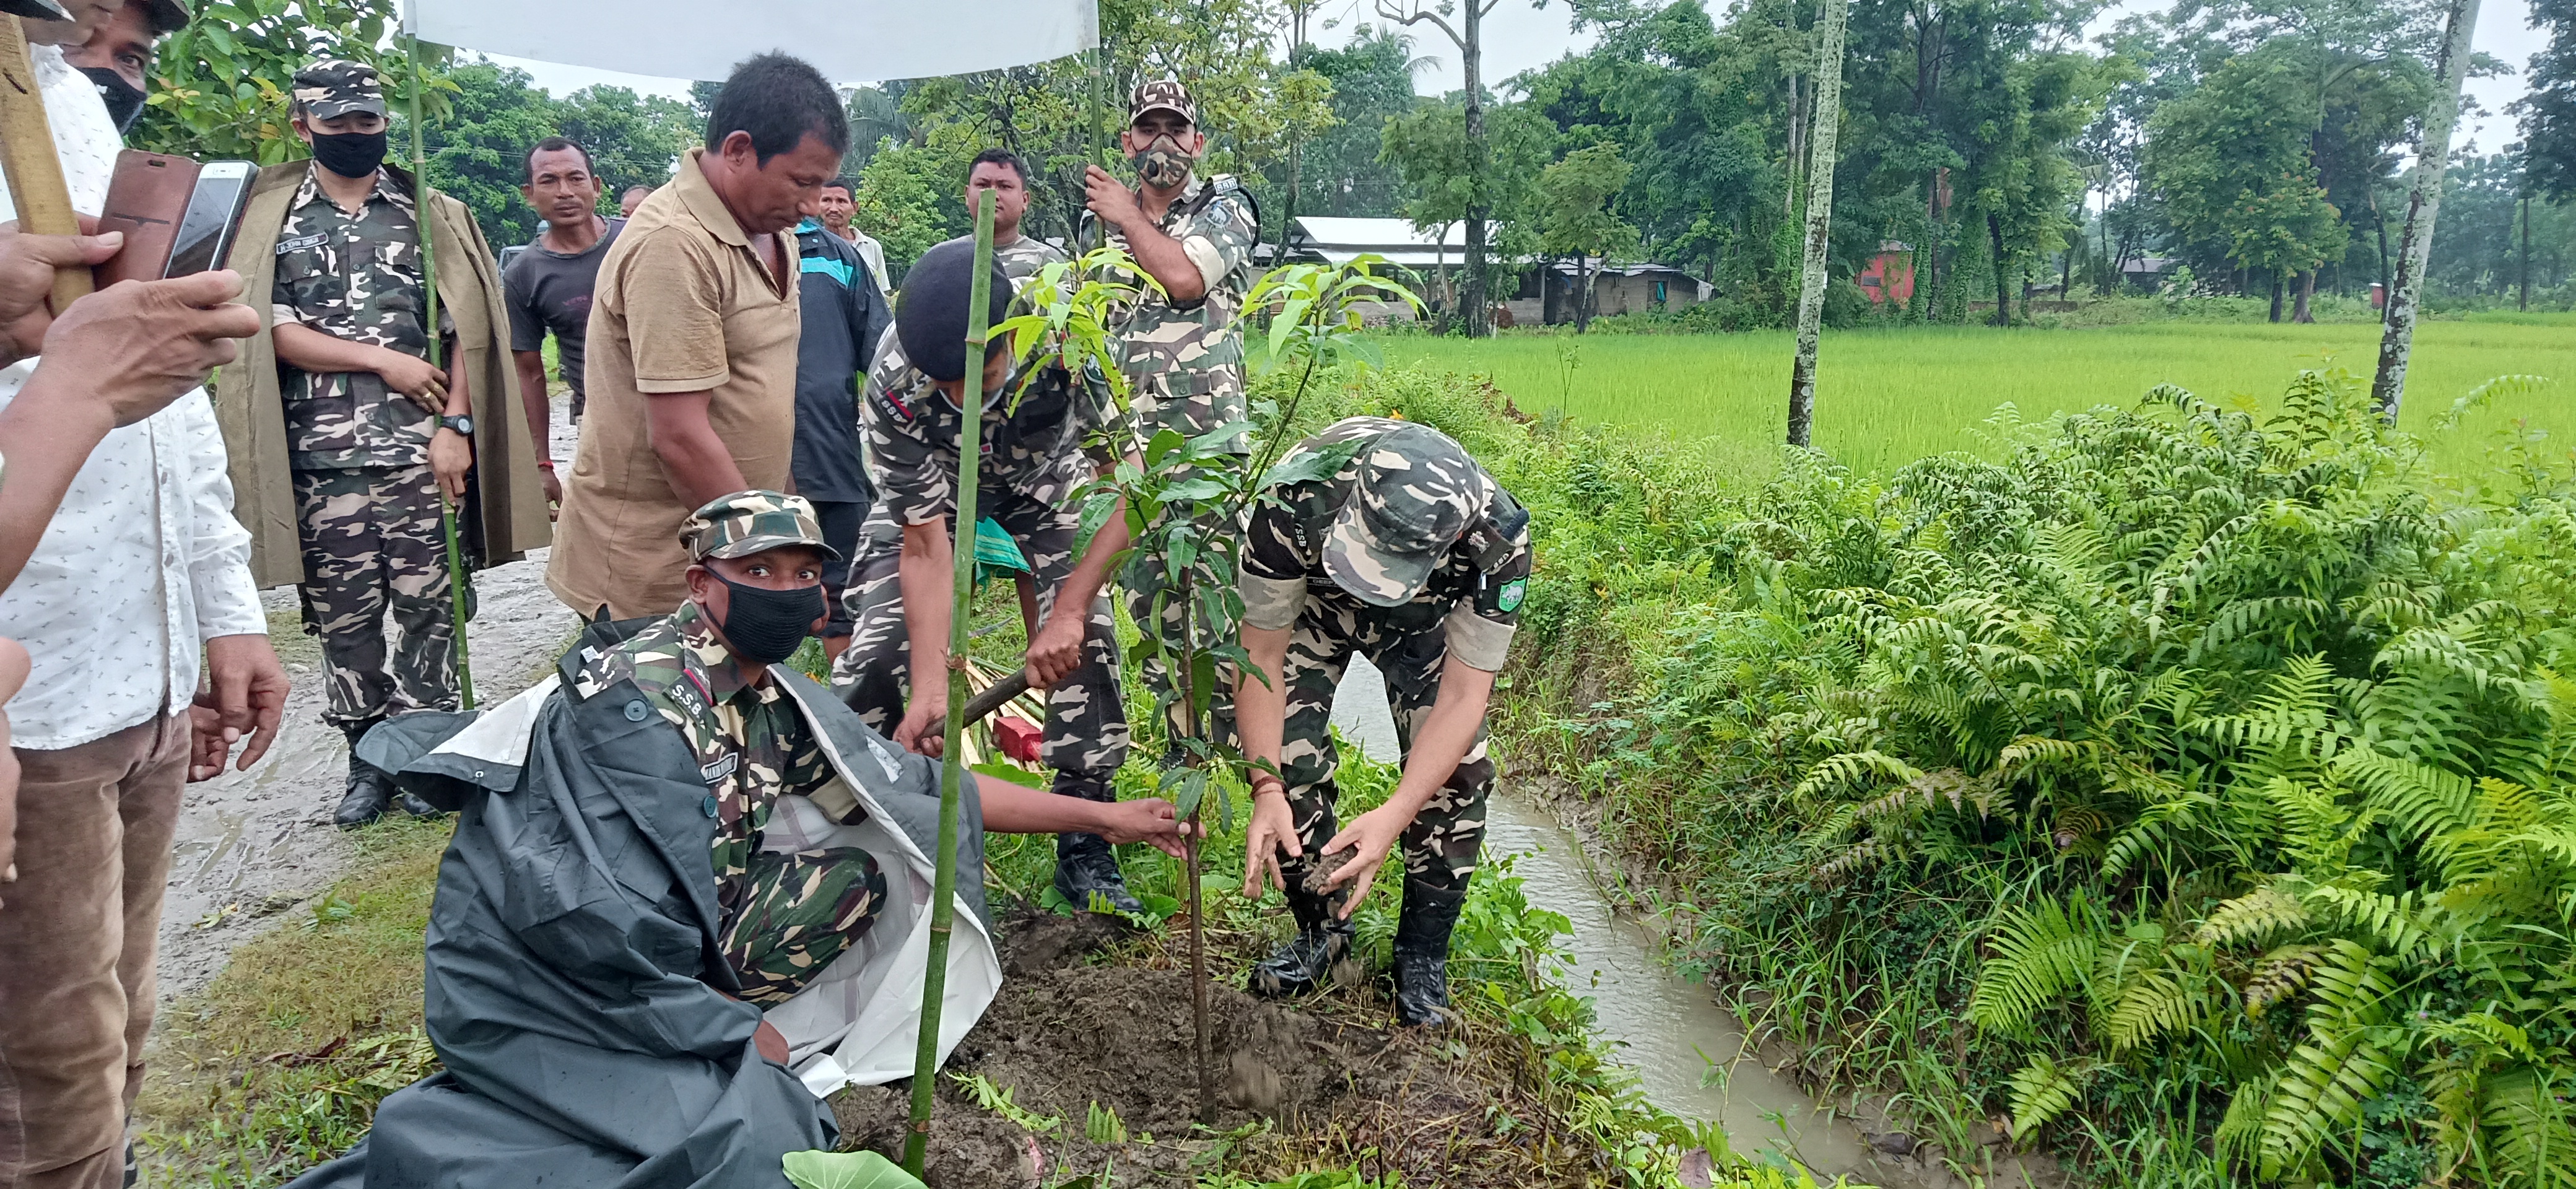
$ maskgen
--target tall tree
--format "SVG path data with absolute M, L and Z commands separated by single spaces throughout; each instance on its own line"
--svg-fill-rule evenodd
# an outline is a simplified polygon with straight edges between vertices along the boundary
M 1637 229 L 1611 210 L 1611 203 L 1626 185 L 1631 168 L 1615 143 L 1600 143 L 1572 152 L 1543 170 L 1530 197 L 1542 251 L 1550 255 L 1569 255 L 1576 261 L 1576 333 L 1586 333 L 1593 303 L 1591 261 L 1632 253 L 1638 241 Z
M 2372 396 L 2384 418 L 2393 423 L 2401 407 L 2423 280 L 2439 210 L 2461 93 L 2472 55 L 2471 46 L 2479 9 L 2479 0 L 2451 0 L 2440 53 L 2440 77 L 2427 110 L 2410 188 L 2408 211 L 2395 284 L 2388 290 L 2382 338 Z
M 2530 0 L 2530 24 L 2547 30 L 2547 44 L 2532 57 L 2528 94 L 2516 104 L 2533 186 L 2538 194 L 2559 199 L 2576 198 L 2576 0 Z
M 308 155 L 290 127 L 288 90 L 293 73 L 320 57 L 344 57 L 377 67 L 390 92 L 400 93 L 412 83 L 405 56 L 387 37 L 395 22 L 394 0 L 227 0 L 219 14 L 208 12 L 160 44 L 151 68 L 147 113 L 127 139 L 132 146 L 149 151 L 204 157 L 245 158 L 266 165 Z M 423 60 L 432 72 L 423 93 L 425 117 L 433 123 L 444 117 L 451 89 L 437 74 L 447 55 L 441 51 Z
M 1815 79 L 1815 109 L 1807 202 L 1801 287 L 1787 426 L 1787 443 L 1802 448 L 1810 444 L 1819 333 L 1825 287 L 1833 197 L 1848 0 L 1824 0 L 1819 27 L 1819 50 Z
M 1400 214 L 1401 180 L 1394 168 L 1380 159 L 1381 132 L 1388 121 L 1411 113 L 1417 105 L 1414 77 L 1432 61 L 1412 56 L 1410 39 L 1398 32 L 1364 24 L 1353 30 L 1350 40 L 1340 48 L 1309 47 L 1304 64 L 1330 84 L 1333 124 L 1303 143 L 1297 205 L 1299 212 L 1341 216 L 1392 217 Z
M 2311 150 L 2317 120 L 2304 101 L 2305 64 L 2268 46 L 2229 59 L 2193 92 L 2165 104 L 2150 121 L 2144 173 L 2178 236 L 2238 268 L 2255 270 L 2270 277 L 2275 296 L 2271 319 L 2279 322 L 2286 279 L 2342 254 L 2346 233 L 2318 180 Z
M 1455 101 L 1425 104 L 1409 116 L 1387 122 L 1381 133 L 1381 159 L 1397 171 L 1404 185 L 1403 215 L 1419 230 L 1430 231 L 1463 221 L 1479 197 L 1491 210 L 1516 216 L 1504 226 L 1503 241 L 1530 238 L 1518 217 L 1526 208 L 1525 196 L 1552 155 L 1554 128 L 1527 102 L 1497 106 L 1487 121 L 1484 161 L 1480 172 L 1466 129 L 1464 107 Z M 1454 305 L 1443 318 L 1455 324 L 1462 311 Z M 1474 299 L 1462 295 L 1461 304 Z
M 1487 289 L 1487 222 L 1495 206 L 1488 191 L 1490 155 L 1484 124 L 1485 107 L 1482 85 L 1482 20 L 1498 6 L 1501 0 L 1464 0 L 1454 6 L 1461 19 L 1455 25 L 1442 13 L 1454 10 L 1447 0 L 1434 9 L 1423 0 L 1375 0 L 1375 10 L 1382 19 L 1404 26 L 1426 23 L 1439 30 L 1459 50 L 1463 76 L 1463 120 L 1468 184 L 1465 211 L 1465 252 L 1464 329 L 1469 338 L 1487 335 L 1490 319 Z

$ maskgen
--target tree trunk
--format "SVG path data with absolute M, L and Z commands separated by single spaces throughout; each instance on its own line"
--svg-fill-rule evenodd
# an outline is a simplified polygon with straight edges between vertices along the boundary
M 1575 306 L 1574 319 L 1577 334 L 1587 333 L 1591 300 L 1591 276 L 1588 266 L 1588 257 L 1578 251 L 1575 260 L 1577 266 L 1574 299 Z
M 1786 183 L 1784 187 L 1784 213 L 1791 218 L 1796 217 L 1798 184 L 1800 177 L 1800 152 L 1805 147 L 1803 134 L 1806 126 L 1805 112 L 1802 106 L 1798 76 L 1792 71 L 1787 77 L 1787 106 L 1788 130 L 1785 167 Z M 1793 7 L 1788 22 L 1793 36 L 1795 31 L 1795 15 Z
M 1994 325 L 2001 328 L 2010 326 L 2010 289 L 2006 255 L 1999 216 L 1990 212 L 1986 217 L 1992 255 L 1996 300 Z
M 2270 271 L 2270 301 L 2268 321 L 2277 324 L 2283 320 L 2286 291 L 2285 278 L 2277 268 Z
M 2522 199 L 2521 222 L 2521 252 L 2518 302 L 2517 307 L 2519 311 L 2528 311 L 2531 283 L 2530 197 L 2527 193 Z
M 2441 75 L 2425 117 L 2398 260 L 2396 280 L 2389 290 L 2373 394 L 2382 416 L 2393 424 L 2402 404 L 2423 275 L 2427 267 L 2463 85 L 2471 57 L 2471 46 L 2480 0 L 2451 0 L 2441 52 Z
M 1481 91 L 1481 15 L 1487 0 L 1466 0 L 1463 13 L 1464 43 L 1461 47 L 1465 92 L 1464 129 L 1469 148 L 1471 195 L 1466 214 L 1464 325 L 1468 338 L 1482 338 L 1490 332 L 1487 292 L 1487 220 L 1489 209 L 1485 192 L 1488 157 L 1484 131 Z
M 2300 286 L 2296 294 L 2294 308 L 2291 318 L 2292 323 L 2309 324 L 2315 321 L 2311 309 L 2311 300 L 2314 293 L 2318 269 L 2312 268 L 2303 273 Z
M 1819 58 L 1816 75 L 1815 114 L 1811 129 L 1802 278 L 1787 428 L 1787 443 L 1802 448 L 1810 445 L 1821 311 L 1826 285 L 1843 63 L 1843 42 L 1849 0 L 1822 0 Z

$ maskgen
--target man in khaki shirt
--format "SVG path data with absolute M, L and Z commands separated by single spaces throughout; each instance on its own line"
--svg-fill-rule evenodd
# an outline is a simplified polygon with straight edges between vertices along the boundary
M 589 326 L 588 405 L 546 575 L 550 590 L 580 614 L 624 619 L 669 614 L 687 598 L 681 528 L 694 508 L 739 489 L 790 489 L 799 332 L 797 247 L 785 231 L 818 212 L 820 190 L 835 177 L 849 141 L 838 95 L 810 65 L 781 54 L 763 54 L 739 65 L 714 102 L 705 148 L 689 149 L 675 179 L 641 204 L 601 265 Z

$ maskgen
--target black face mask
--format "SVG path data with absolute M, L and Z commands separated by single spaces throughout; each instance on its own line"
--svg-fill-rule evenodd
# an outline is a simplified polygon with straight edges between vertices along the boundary
M 108 112 L 121 134 L 129 130 L 144 109 L 147 93 L 131 84 L 114 69 L 105 67 L 80 67 L 81 71 L 97 85 Z
M 388 133 L 381 130 L 374 133 L 314 134 L 312 145 L 315 159 L 326 169 L 345 178 L 362 178 L 372 176 L 384 162 L 388 147 Z
M 719 627 L 733 652 L 741 659 L 763 665 L 779 663 L 791 656 L 811 633 L 815 621 L 826 612 L 821 585 L 784 590 L 774 590 L 742 584 L 716 574 L 730 592 L 729 608 Z

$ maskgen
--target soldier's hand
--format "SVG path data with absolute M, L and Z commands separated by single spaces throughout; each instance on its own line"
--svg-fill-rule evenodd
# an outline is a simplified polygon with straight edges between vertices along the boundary
M 1142 212 L 1136 192 L 1097 165 L 1086 165 L 1085 177 L 1087 208 L 1110 229 L 1124 231 L 1129 221 L 1142 218 Z
M 1319 861 L 1330 863 L 1346 851 L 1356 851 L 1330 873 L 1325 882 L 1327 890 L 1351 885 L 1339 915 L 1346 920 L 1368 892 L 1380 867 L 1405 829 L 1411 824 L 1410 815 L 1389 812 L 1384 804 L 1352 821 L 1323 846 Z
M 443 426 L 434 431 L 428 450 L 429 463 L 440 488 L 450 500 L 461 502 L 465 498 L 466 485 L 473 459 L 472 443 L 467 438 L 451 429 Z
M 1248 899 L 1260 899 L 1265 872 L 1272 888 L 1284 890 L 1284 879 L 1280 866 L 1280 851 L 1284 849 L 1288 858 L 1302 857 L 1302 846 L 1284 790 L 1274 783 L 1275 777 L 1264 779 L 1265 774 L 1256 774 L 1252 805 L 1247 826 L 1247 874 L 1242 894 Z
M 914 699 L 894 732 L 894 741 L 906 750 L 935 759 L 942 757 L 944 752 L 944 733 L 926 733 L 933 720 L 944 719 L 944 698 L 936 700 L 916 692 Z
M 387 385 L 413 401 L 433 416 L 445 413 L 447 397 L 445 372 L 424 360 L 390 348 L 382 348 L 382 356 L 374 370 Z
M 42 341 L 46 367 L 61 367 L 81 379 L 121 427 L 137 423 L 203 383 L 214 369 L 236 358 L 236 340 L 258 333 L 260 316 L 246 305 L 230 304 L 244 286 L 238 273 L 225 270 L 155 281 L 125 281 L 78 300 L 53 320 Z
M 1085 639 L 1086 617 L 1051 615 L 1031 641 L 1025 655 L 1030 687 L 1039 690 L 1048 690 L 1067 678 L 1082 665 Z

